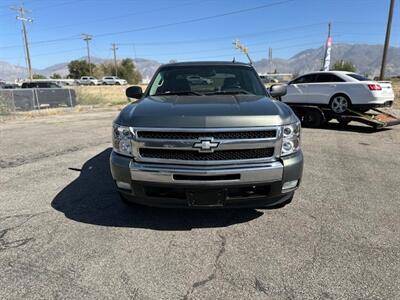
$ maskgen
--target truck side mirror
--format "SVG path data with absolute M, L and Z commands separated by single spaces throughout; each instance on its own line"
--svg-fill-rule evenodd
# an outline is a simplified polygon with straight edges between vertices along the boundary
M 287 91 L 287 85 L 277 84 L 273 85 L 269 88 L 269 93 L 271 97 L 275 98 L 279 98 L 286 95 Z
M 128 98 L 132 98 L 139 99 L 143 96 L 143 92 L 141 87 L 139 86 L 132 86 L 128 88 L 127 88 L 125 93 Z

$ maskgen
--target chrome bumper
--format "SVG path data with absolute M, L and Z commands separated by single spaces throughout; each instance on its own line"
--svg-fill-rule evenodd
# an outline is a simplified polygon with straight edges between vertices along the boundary
M 282 181 L 283 175 L 283 164 L 278 161 L 254 165 L 243 165 L 239 167 L 216 166 L 210 167 L 205 167 L 157 164 L 148 164 L 133 162 L 132 161 L 129 166 L 132 181 L 137 181 L 159 183 L 169 183 L 193 185 L 207 185 L 205 186 L 222 185 L 253 184 L 269 182 Z

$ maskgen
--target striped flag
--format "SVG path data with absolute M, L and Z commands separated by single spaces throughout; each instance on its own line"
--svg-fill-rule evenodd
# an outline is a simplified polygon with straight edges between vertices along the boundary
M 323 71 L 328 71 L 330 70 L 331 52 L 332 44 L 333 40 L 331 36 L 329 36 L 327 41 L 326 48 L 325 56 L 324 61 Z

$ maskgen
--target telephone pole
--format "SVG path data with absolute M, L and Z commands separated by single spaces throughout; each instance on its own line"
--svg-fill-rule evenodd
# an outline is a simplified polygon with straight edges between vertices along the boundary
M 28 11 L 22 6 L 19 7 L 12 7 L 11 9 L 16 11 L 19 13 L 16 17 L 17 19 L 21 21 L 22 26 L 22 30 L 24 45 L 24 49 L 28 76 L 30 80 L 33 80 L 33 76 L 32 69 L 30 54 L 29 47 L 28 36 L 26 26 L 26 22 L 30 22 L 34 21 L 30 18 L 26 17 L 27 12 L 31 13 Z
M 269 69 L 271 74 L 273 72 L 272 68 L 273 70 L 273 61 L 272 63 L 273 55 L 272 48 L 269 48 L 268 58 L 269 64 Z
M 384 80 L 386 64 L 387 56 L 387 52 L 389 47 L 390 41 L 391 30 L 392 24 L 393 13 L 395 4 L 395 0 L 391 0 L 390 5 L 389 13 L 388 17 L 386 34 L 384 47 L 382 60 L 380 74 L 379 80 Z
M 117 49 L 118 51 L 118 48 L 116 44 L 114 43 L 113 42 L 111 50 L 113 50 L 114 60 L 115 76 L 118 76 L 117 64 L 116 51 Z
M 82 33 L 83 39 L 86 43 L 87 49 L 87 61 L 89 65 L 89 75 L 92 76 L 92 68 L 91 64 L 90 49 L 90 45 L 89 43 L 92 39 L 92 35 Z

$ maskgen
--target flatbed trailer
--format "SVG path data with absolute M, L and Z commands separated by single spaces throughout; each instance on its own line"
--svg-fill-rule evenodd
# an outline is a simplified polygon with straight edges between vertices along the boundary
M 299 118 L 301 120 L 303 127 L 308 127 L 317 128 L 334 119 L 338 121 L 341 125 L 345 126 L 352 121 L 358 122 L 372 127 L 377 130 L 387 127 L 400 124 L 400 119 L 393 115 L 375 108 L 370 109 L 369 112 L 364 112 L 353 109 L 348 109 L 344 114 L 338 114 L 327 108 L 311 105 L 306 105 L 288 104 Z

